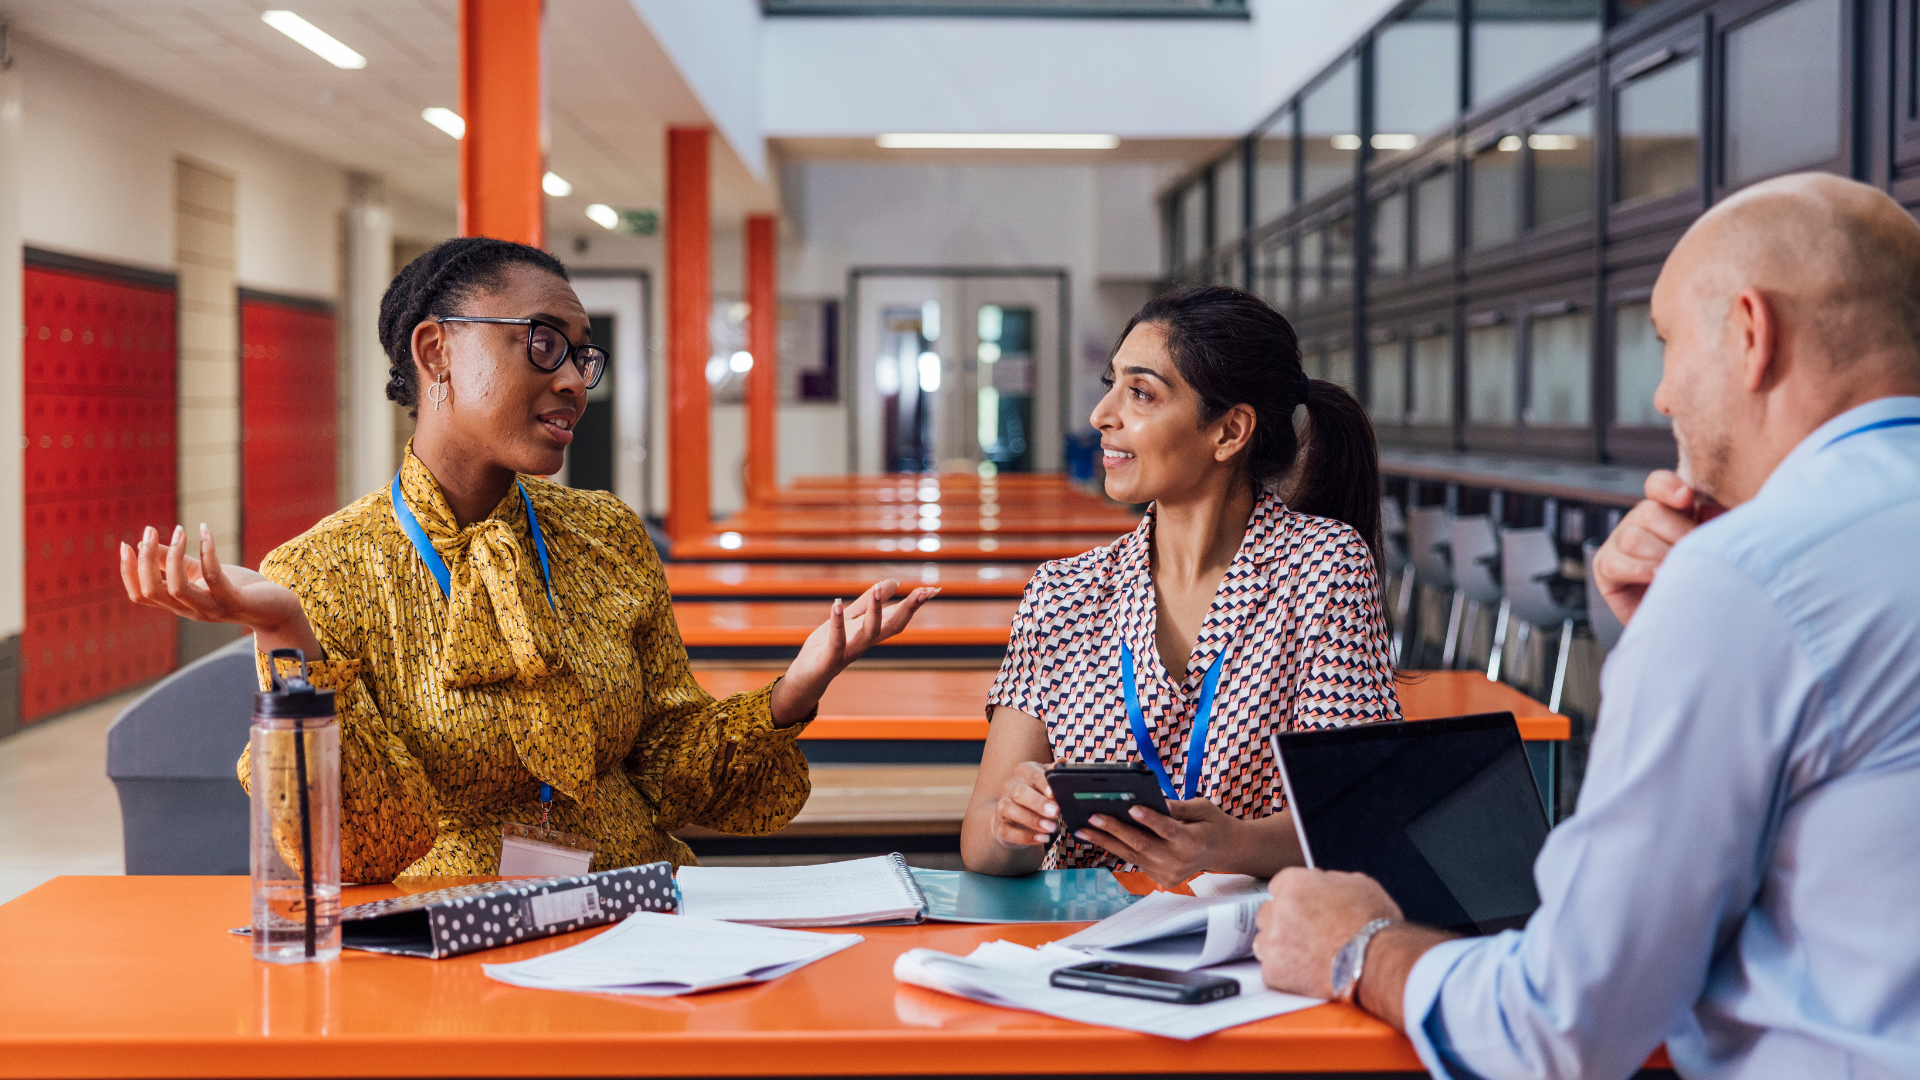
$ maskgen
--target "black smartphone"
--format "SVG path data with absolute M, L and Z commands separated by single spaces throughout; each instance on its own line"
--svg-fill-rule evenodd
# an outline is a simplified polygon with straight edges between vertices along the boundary
M 1238 994 L 1241 986 L 1235 979 L 1198 972 L 1185 972 L 1110 961 L 1098 961 L 1055 970 L 1050 977 L 1050 986 L 1179 1004 L 1198 1004 L 1220 1000 Z
M 1096 813 L 1127 821 L 1129 809 L 1137 804 L 1164 814 L 1169 811 L 1156 777 L 1145 765 L 1112 762 L 1055 764 L 1046 773 L 1049 786 L 1060 809 L 1064 831 L 1068 836 L 1087 826 L 1089 817 Z

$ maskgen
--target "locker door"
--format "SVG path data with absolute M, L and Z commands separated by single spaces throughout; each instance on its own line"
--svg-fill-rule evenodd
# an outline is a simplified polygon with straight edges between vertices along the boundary
M 335 320 L 328 312 L 248 296 L 241 303 L 242 394 L 243 428 L 241 563 L 253 569 L 274 548 L 306 531 L 336 508 L 336 471 Z
M 140 527 L 174 522 L 176 510 L 175 295 L 173 289 L 30 265 L 24 269 L 24 334 L 25 627 L 22 638 L 22 717 L 30 722 L 163 674 L 175 664 L 177 627 L 173 615 L 128 602 L 116 568 L 119 542 L 137 542 Z

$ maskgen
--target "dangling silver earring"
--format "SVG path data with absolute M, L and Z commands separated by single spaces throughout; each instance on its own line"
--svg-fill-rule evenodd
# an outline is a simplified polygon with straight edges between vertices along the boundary
M 427 396 L 433 403 L 434 411 L 441 411 L 442 403 L 446 401 L 448 395 L 447 376 L 443 374 L 439 380 L 428 387 Z

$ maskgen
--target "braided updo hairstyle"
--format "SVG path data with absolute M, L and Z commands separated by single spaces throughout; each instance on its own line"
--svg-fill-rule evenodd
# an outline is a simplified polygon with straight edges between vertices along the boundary
M 1343 521 L 1357 530 L 1377 559 L 1380 548 L 1380 488 L 1376 437 L 1365 409 L 1342 386 L 1306 375 L 1297 335 L 1289 321 L 1258 295 L 1239 288 L 1211 285 L 1176 288 L 1149 301 L 1122 330 L 1121 343 L 1136 325 L 1151 324 L 1161 329 L 1175 367 L 1199 396 L 1201 427 L 1210 426 L 1237 404 L 1247 404 L 1255 411 L 1255 431 L 1244 455 L 1246 478 L 1256 487 L 1278 490 L 1293 511 Z M 1297 434 L 1292 417 L 1304 405 L 1307 421 Z
M 382 297 L 378 325 L 379 339 L 391 365 L 385 395 L 417 416 L 419 395 L 418 375 L 411 352 L 411 337 L 416 326 L 431 317 L 453 315 L 476 292 L 498 287 L 504 270 L 513 265 L 528 265 L 568 281 L 567 271 L 557 259 L 543 250 L 514 242 L 484 237 L 461 237 L 442 242 L 410 262 L 393 280 Z

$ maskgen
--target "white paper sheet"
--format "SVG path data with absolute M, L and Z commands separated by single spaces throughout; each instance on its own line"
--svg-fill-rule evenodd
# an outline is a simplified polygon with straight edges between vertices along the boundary
M 1217 898 L 1154 892 L 1121 912 L 1059 941 L 1061 946 L 1082 950 L 1093 956 L 1179 970 L 1193 970 L 1251 956 L 1251 946 L 1257 931 L 1254 915 L 1270 897 L 1263 893 Z
M 636 913 L 606 932 L 582 944 L 525 961 L 483 965 L 484 974 L 498 981 L 528 988 L 655 996 L 670 996 L 774 979 L 864 940 L 855 934 L 820 934 L 747 925 L 652 912 Z
M 1188 887 L 1195 896 L 1216 898 L 1267 893 L 1270 882 L 1244 874 L 1230 874 L 1203 872 L 1188 882 Z
M 676 874 L 682 914 L 703 918 L 773 926 L 816 927 L 919 920 L 926 902 L 901 855 L 891 855 L 815 865 L 772 867 L 726 867 L 682 866 Z
M 990 1004 L 1022 1009 L 1086 1023 L 1186 1040 L 1242 1024 L 1321 1004 L 1318 1000 L 1266 989 L 1255 961 L 1216 967 L 1212 972 L 1241 982 L 1241 994 L 1220 1001 L 1196 1005 L 1171 1004 L 1051 987 L 1047 980 L 1052 971 L 1086 961 L 1086 954 L 1054 943 L 1037 950 L 1003 941 L 985 943 L 964 958 L 926 949 L 911 950 L 897 958 L 893 974 L 900 981 Z

